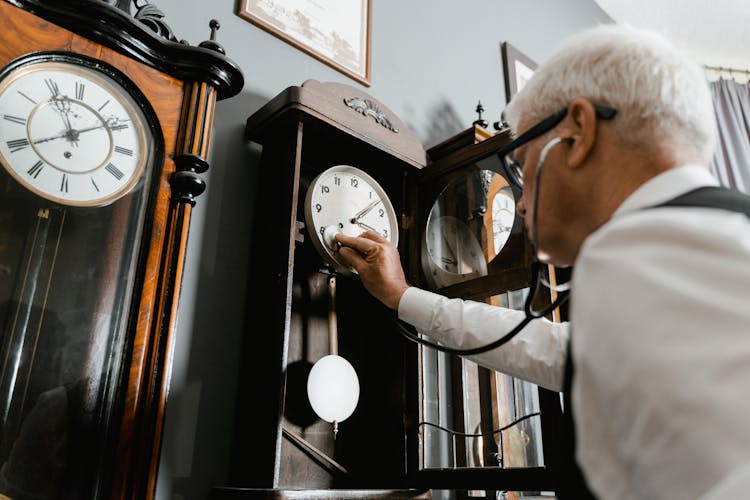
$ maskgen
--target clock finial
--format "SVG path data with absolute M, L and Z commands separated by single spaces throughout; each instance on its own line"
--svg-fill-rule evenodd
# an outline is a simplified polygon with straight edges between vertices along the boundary
M 210 39 L 199 44 L 200 47 L 206 48 L 225 54 L 225 50 L 216 40 L 216 33 L 220 28 L 220 24 L 218 20 L 213 19 L 209 22 L 209 26 L 211 30 Z
M 484 108 L 479 100 L 475 110 L 477 112 L 478 116 L 477 120 L 473 121 L 473 125 L 478 125 L 485 128 L 488 126 L 488 122 L 482 118 L 482 113 L 484 112 Z

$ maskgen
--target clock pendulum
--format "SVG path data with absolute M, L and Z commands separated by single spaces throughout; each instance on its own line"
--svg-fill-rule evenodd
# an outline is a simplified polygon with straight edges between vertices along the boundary
M 237 94 L 243 87 L 242 73 L 212 39 L 195 48 L 178 42 L 157 10 L 127 1 L 112 2 L 27 0 L 0 1 L 0 301 L 0 497 L 147 500 L 154 499 L 164 426 L 179 298 L 191 209 L 205 184 L 196 174 L 207 170 L 216 101 Z
M 358 168 L 346 165 L 338 165 L 329 168 L 315 178 L 308 189 L 305 204 L 306 222 L 314 247 L 332 270 L 328 278 L 329 307 L 328 314 L 328 328 L 330 353 L 315 363 L 308 379 L 308 395 L 314 411 L 323 419 L 333 424 L 334 436 L 338 431 L 338 424 L 350 416 L 356 407 L 359 394 L 359 384 L 356 372 L 350 363 L 338 354 L 338 340 L 336 302 L 336 287 L 337 273 L 356 276 L 356 271 L 340 260 L 335 234 L 340 233 L 356 236 L 366 231 L 373 231 L 397 245 L 398 229 L 395 211 L 383 188 L 370 176 Z
M 337 435 L 339 423 L 348 418 L 355 410 L 358 402 L 360 389 L 358 377 L 354 368 L 347 360 L 338 354 L 338 335 L 336 305 L 336 287 L 337 275 L 332 271 L 327 280 L 329 301 L 328 316 L 328 325 L 329 355 L 323 357 L 314 364 L 309 375 L 307 384 L 308 398 L 315 413 L 324 420 L 331 423 L 333 427 L 334 439 Z

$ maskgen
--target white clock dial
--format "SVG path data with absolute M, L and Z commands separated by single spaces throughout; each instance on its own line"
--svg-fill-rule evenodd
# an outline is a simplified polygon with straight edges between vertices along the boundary
M 0 160 L 11 175 L 29 190 L 40 196 L 65 205 L 94 206 L 109 204 L 132 189 L 144 170 L 150 150 L 150 143 L 146 137 L 145 117 L 131 96 L 111 78 L 102 72 L 74 62 L 54 60 L 44 60 L 20 66 L 9 72 L 0 83 Z
M 360 169 L 346 165 L 340 165 L 329 168 L 313 180 L 308 189 L 305 204 L 305 214 L 308 231 L 314 245 L 323 258 L 338 271 L 348 273 L 353 271 L 340 260 L 337 252 L 323 236 L 328 228 L 327 236 L 334 232 L 341 232 L 350 236 L 356 236 L 368 230 L 374 231 L 394 244 L 398 244 L 398 227 L 396 214 L 390 201 L 382 187 L 371 177 Z
M 469 226 L 454 216 L 441 216 L 437 217 L 429 216 L 426 232 L 426 247 L 429 257 L 435 265 L 432 270 L 432 275 L 429 279 L 437 286 L 446 286 L 469 278 L 482 276 L 487 274 L 486 260 L 482 252 L 481 244 L 473 234 Z
M 509 189 L 504 188 L 495 195 L 492 202 L 492 216 L 493 234 L 495 254 L 499 254 L 501 250 L 505 245 L 511 233 L 515 217 L 515 201 L 512 194 Z

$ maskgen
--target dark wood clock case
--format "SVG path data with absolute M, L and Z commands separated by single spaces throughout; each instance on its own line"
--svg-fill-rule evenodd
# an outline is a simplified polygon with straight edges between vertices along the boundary
M 358 374 L 361 386 L 359 404 L 352 417 L 341 423 L 336 438 L 329 423 L 317 419 L 307 400 L 306 380 L 313 363 L 328 352 L 326 313 L 330 305 L 325 284 L 329 272 L 308 240 L 303 207 L 307 186 L 316 175 L 334 165 L 347 164 L 364 170 L 385 189 L 401 221 L 399 248 L 410 283 L 428 287 L 421 263 L 422 240 L 431 206 L 442 190 L 478 161 L 496 161 L 495 152 L 510 139 L 506 131 L 478 144 L 447 144 L 434 149 L 429 159 L 416 135 L 383 104 L 352 86 L 310 80 L 298 87 L 291 86 L 247 119 L 246 138 L 263 146 L 259 169 L 257 206 L 250 262 L 246 330 L 242 358 L 230 485 L 215 488 L 211 499 L 292 498 L 382 498 L 420 498 L 432 488 L 461 489 L 483 488 L 500 478 L 509 489 L 551 485 L 552 458 L 545 467 L 517 472 L 490 470 L 441 472 L 422 470 L 419 460 L 419 408 L 420 376 L 417 346 L 398 335 L 393 313 L 369 296 L 356 278 L 339 276 L 337 299 L 339 354 L 351 362 Z M 518 220 L 509 249 L 491 264 L 491 275 L 439 289 L 444 295 L 477 298 L 524 287 L 530 280 L 528 247 Z M 552 425 L 560 410 L 556 394 L 549 394 L 544 403 Z M 554 447 L 554 438 L 548 435 L 549 451 Z
M 243 86 L 242 73 L 212 38 L 196 48 L 177 41 L 157 8 L 144 2 L 136 2 L 137 13 L 130 15 L 130 1 L 106 2 L 95 0 L 9 0 L 0 2 L 0 71 L 42 54 L 85 60 L 93 68 L 112 75 L 126 87 L 146 116 L 154 146 L 145 174 L 130 192 L 105 207 L 75 207 L 57 204 L 29 193 L 0 167 L 0 417 L 0 493 L 12 498 L 106 499 L 146 500 L 154 497 L 170 371 L 170 360 L 191 209 L 206 185 L 199 175 L 207 169 L 216 100 L 236 95 Z

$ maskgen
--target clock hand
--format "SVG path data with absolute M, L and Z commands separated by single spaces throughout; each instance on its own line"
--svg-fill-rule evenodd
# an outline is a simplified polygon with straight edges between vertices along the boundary
M 453 245 L 449 244 L 446 239 L 446 245 L 443 247 L 451 254 L 452 258 L 451 258 L 446 255 L 441 255 L 441 261 L 445 264 L 456 266 L 458 269 L 458 261 L 454 248 L 453 250 Z
M 57 135 L 32 141 L 33 144 L 37 144 L 66 137 L 77 142 L 79 134 L 89 131 L 104 128 L 109 128 L 117 124 L 122 121 L 123 122 L 128 120 L 121 120 L 118 118 L 114 118 L 107 120 L 107 123 L 89 127 L 78 130 L 74 129 L 68 130 Z
M 32 144 L 37 144 L 54 140 L 67 137 L 68 136 L 68 132 L 66 131 L 54 136 L 48 137 L 42 139 L 34 140 L 33 139 Z
M 111 124 L 109 119 L 107 122 L 100 125 L 94 126 L 77 130 L 78 135 L 79 134 L 93 130 L 104 128 L 110 128 L 118 123 L 119 119 L 113 119 Z
M 465 274 L 461 271 L 465 265 L 465 263 L 462 257 L 461 244 L 457 245 L 457 236 L 454 232 L 453 236 L 449 235 L 447 231 L 445 226 L 443 226 L 442 231 L 443 237 L 446 243 L 446 246 L 454 258 L 456 267 L 456 271 L 460 274 Z
M 365 207 L 354 215 L 354 216 L 351 220 L 352 223 L 357 223 L 357 221 L 372 210 L 377 204 L 381 203 L 382 200 L 378 199 L 378 200 L 372 202 Z
M 379 232 L 374 228 L 364 223 L 357 221 L 354 223 L 365 229 L 377 233 Z
M 52 100 L 55 110 L 57 111 L 61 118 L 66 131 L 66 136 L 62 137 L 67 137 L 69 142 L 70 142 L 77 146 L 77 137 L 73 133 L 74 131 L 70 122 L 69 115 L 71 108 L 70 101 L 67 96 L 55 95 Z

